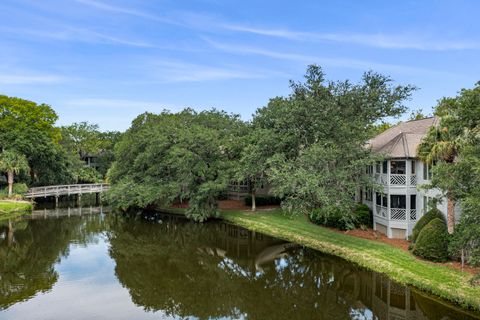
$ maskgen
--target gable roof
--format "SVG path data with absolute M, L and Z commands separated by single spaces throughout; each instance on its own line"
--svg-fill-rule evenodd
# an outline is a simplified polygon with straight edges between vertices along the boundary
M 438 124 L 438 118 L 436 117 L 425 118 L 425 119 L 402 122 L 395 126 L 387 130 L 368 141 L 368 145 L 374 153 L 381 153 L 392 158 L 417 158 L 417 149 L 422 139 L 427 133 L 429 128 Z

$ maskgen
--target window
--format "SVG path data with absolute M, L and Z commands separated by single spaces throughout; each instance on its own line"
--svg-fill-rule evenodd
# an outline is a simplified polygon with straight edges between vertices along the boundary
M 386 207 L 388 206 L 387 197 L 386 195 L 377 192 L 376 195 L 376 205 Z
M 365 200 L 368 201 L 372 201 L 373 199 L 373 193 L 371 189 L 370 188 L 366 188 L 365 193 Z
M 416 195 L 410 195 L 410 208 L 414 210 L 416 209 Z
M 366 168 L 366 173 L 369 174 L 373 174 L 373 167 L 372 165 L 368 165 Z
M 431 180 L 432 176 L 432 165 L 424 163 L 423 164 L 423 179 L 426 180 Z
M 378 193 L 377 191 L 376 196 L 376 205 L 381 206 L 382 204 L 382 197 L 381 193 Z
M 391 165 L 391 174 L 406 174 L 406 161 L 392 161 L 394 160 L 390 161 Z
M 381 162 L 377 162 L 376 165 L 376 173 L 381 173 Z
M 382 164 L 383 169 L 383 173 L 386 174 L 387 174 L 388 166 L 388 161 L 386 160 L 384 161 L 383 162 L 383 166 Z
M 390 206 L 391 208 L 395 208 L 406 209 L 406 196 L 404 195 L 391 195 L 390 198 L 391 201 Z
M 415 160 L 412 160 L 411 163 L 411 173 L 413 176 L 416 172 L 416 164 Z

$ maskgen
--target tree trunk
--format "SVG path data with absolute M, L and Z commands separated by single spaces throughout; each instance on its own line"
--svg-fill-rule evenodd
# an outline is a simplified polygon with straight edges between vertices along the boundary
M 251 209 L 253 212 L 256 211 L 256 191 L 253 187 L 251 194 L 252 200 L 252 209 Z
M 11 197 L 13 192 L 13 185 L 14 175 L 12 171 L 8 171 L 8 189 L 8 197 Z
M 453 234 L 455 225 L 455 201 L 449 197 L 447 200 L 447 222 L 448 232 L 449 234 Z

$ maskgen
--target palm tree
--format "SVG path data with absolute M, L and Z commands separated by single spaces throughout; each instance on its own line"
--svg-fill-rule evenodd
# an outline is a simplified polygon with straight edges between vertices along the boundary
M 0 155 L 0 170 L 7 173 L 8 187 L 8 197 L 12 196 L 13 189 L 14 175 L 15 175 L 22 171 L 27 171 L 29 167 L 27 159 L 24 155 L 12 150 L 4 150 Z
M 441 161 L 447 164 L 452 165 L 456 162 L 462 142 L 458 135 L 451 133 L 449 129 L 448 123 L 450 119 L 448 114 L 443 114 L 439 125 L 431 128 L 426 137 L 424 137 L 418 149 L 419 158 L 429 166 L 438 161 Z M 454 210 L 455 206 L 455 200 L 453 194 L 453 190 L 445 190 L 447 198 L 447 223 L 448 231 L 451 235 L 454 231 L 455 221 L 455 214 Z

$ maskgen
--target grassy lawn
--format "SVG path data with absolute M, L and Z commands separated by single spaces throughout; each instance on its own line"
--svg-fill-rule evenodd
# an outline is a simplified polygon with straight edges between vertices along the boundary
M 0 200 L 0 218 L 3 218 L 8 217 L 14 214 L 21 213 L 27 213 L 31 211 L 33 206 L 32 207 L 32 203 L 25 201 L 16 201 L 4 200 Z
M 419 260 L 409 253 L 384 243 L 359 238 L 335 232 L 311 223 L 303 216 L 297 216 L 293 217 L 287 216 L 277 210 L 253 213 L 241 211 L 225 211 L 221 213 L 222 218 L 234 224 L 279 238 L 304 245 L 322 252 L 338 256 L 374 271 L 385 274 L 394 280 L 402 284 L 411 285 L 422 290 L 451 301 L 469 309 L 480 310 L 480 287 L 472 287 L 468 281 L 473 275 L 441 265 Z

